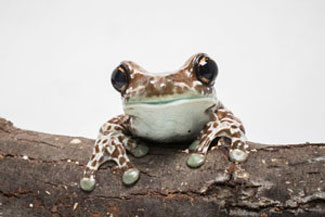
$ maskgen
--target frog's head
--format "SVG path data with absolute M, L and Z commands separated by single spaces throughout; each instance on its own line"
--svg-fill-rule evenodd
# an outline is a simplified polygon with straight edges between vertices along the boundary
M 111 81 L 114 88 L 121 93 L 124 105 L 125 106 L 133 104 L 165 104 L 181 100 L 185 100 L 205 98 L 215 98 L 215 91 L 213 86 L 218 73 L 218 68 L 216 63 L 204 53 L 200 53 L 190 57 L 180 69 L 173 73 L 155 74 L 148 73 L 148 72 L 136 64 L 130 61 L 124 61 L 113 71 Z

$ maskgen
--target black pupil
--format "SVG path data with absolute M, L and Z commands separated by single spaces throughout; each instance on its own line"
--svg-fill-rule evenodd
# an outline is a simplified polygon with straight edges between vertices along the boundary
M 203 59 L 199 61 L 199 69 L 198 67 L 199 72 L 199 76 L 200 76 L 202 80 L 202 76 L 205 83 L 213 83 L 218 73 L 218 68 L 216 62 L 208 58 L 204 58 L 203 56 Z
M 119 91 L 121 91 L 123 87 L 123 86 L 128 84 L 128 78 L 126 73 L 124 69 L 120 66 L 115 69 L 112 74 L 111 81 L 114 87 L 115 88 Z

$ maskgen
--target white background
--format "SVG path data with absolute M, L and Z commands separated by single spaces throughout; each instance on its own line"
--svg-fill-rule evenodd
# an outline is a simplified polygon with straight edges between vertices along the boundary
M 173 71 L 182 65 L 187 58 L 197 52 L 206 52 L 218 62 L 220 72 L 216 84 L 217 93 L 223 103 L 242 119 L 246 127 L 248 138 L 252 141 L 268 143 L 325 142 L 325 75 L 325 1 L 304 0 L 238 1 L 125 1 L 57 1 L 34 0 L 26 1 L 0 0 L 0 116 L 10 120 L 18 127 L 58 134 L 64 134 L 95 138 L 100 125 L 108 119 L 122 112 L 119 94 L 111 87 L 109 75 L 122 59 L 133 60 L 151 72 Z

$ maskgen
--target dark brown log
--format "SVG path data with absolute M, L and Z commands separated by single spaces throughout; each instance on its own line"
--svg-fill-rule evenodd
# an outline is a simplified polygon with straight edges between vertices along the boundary
M 164 146 L 151 144 L 150 154 L 140 159 L 131 158 L 132 162 L 142 171 L 140 179 L 134 186 L 128 187 L 124 186 L 121 181 L 121 174 L 112 163 L 108 163 L 97 172 L 97 185 L 94 191 L 90 193 L 83 192 L 79 187 L 79 181 L 83 172 L 83 168 L 87 161 L 91 152 L 94 141 L 89 139 L 54 135 L 23 130 L 16 128 L 10 122 L 0 118 L 0 217 L 15 216 L 137 216 L 202 216 L 206 217 L 219 216 L 325 216 L 325 144 L 306 144 L 278 146 L 268 146 L 251 142 L 251 152 L 248 161 L 240 165 L 233 164 L 228 161 L 225 149 L 221 148 L 209 151 L 206 164 L 198 169 L 191 169 L 186 166 L 188 155 L 184 150 L 184 144 Z

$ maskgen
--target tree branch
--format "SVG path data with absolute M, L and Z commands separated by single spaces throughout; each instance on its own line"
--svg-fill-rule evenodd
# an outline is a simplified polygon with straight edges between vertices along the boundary
M 113 163 L 107 163 L 97 173 L 97 185 L 94 191 L 90 193 L 83 192 L 79 187 L 79 181 L 82 176 L 84 166 L 90 155 L 94 141 L 86 138 L 53 135 L 18 129 L 4 119 L 0 119 L 0 216 L 145 216 L 264 216 L 325 216 L 325 144 L 305 144 L 278 146 L 268 146 L 251 142 L 251 151 L 248 161 L 239 165 L 233 164 L 228 161 L 225 147 L 209 151 L 206 163 L 200 169 L 191 169 L 186 166 L 188 154 L 184 152 L 186 146 L 182 144 L 166 145 L 150 145 L 150 153 L 142 159 L 134 159 L 130 157 L 132 161 L 142 173 L 139 181 L 133 186 L 127 187 L 122 184 L 120 172 Z

